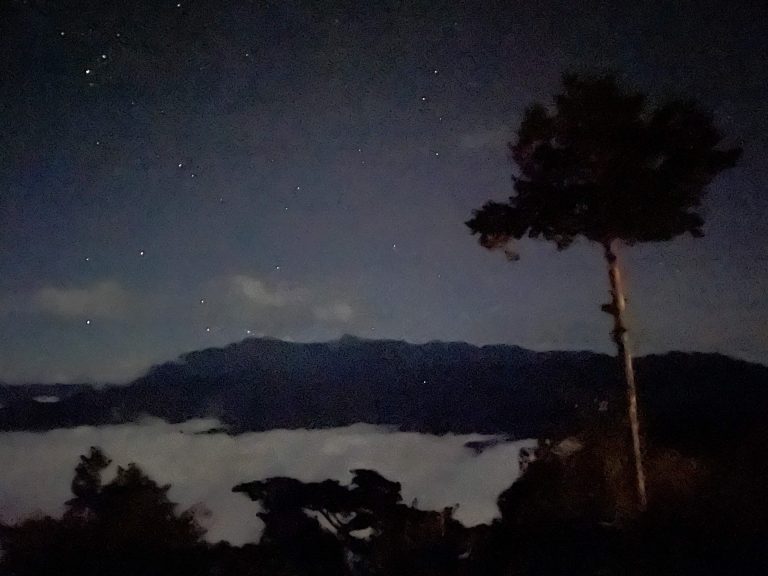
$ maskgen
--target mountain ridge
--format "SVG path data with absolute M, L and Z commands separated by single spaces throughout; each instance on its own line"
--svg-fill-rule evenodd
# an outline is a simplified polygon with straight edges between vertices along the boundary
M 174 360 L 153 366 L 147 373 L 127 385 L 98 387 L 67 385 L 0 386 L 0 430 L 45 430 L 62 427 L 126 423 L 148 415 L 176 422 L 199 417 L 216 417 L 234 433 L 282 428 L 325 428 L 364 422 L 429 433 L 501 433 L 515 437 L 539 437 L 573 429 L 603 410 L 621 416 L 624 396 L 618 363 L 612 356 L 588 351 L 537 352 L 504 344 L 478 346 L 462 342 L 433 341 L 416 345 L 400 340 L 377 340 L 345 336 L 329 342 L 299 343 L 270 338 L 251 338 L 225 346 L 189 352 Z M 638 358 L 636 363 L 641 404 L 649 429 L 679 436 L 712 438 L 722 426 L 739 427 L 758 418 L 760 409 L 768 411 L 768 367 L 716 354 L 672 352 Z

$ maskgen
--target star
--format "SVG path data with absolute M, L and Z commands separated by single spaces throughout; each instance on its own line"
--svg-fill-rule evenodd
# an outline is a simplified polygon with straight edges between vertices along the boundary
M 145 255 L 145 251 L 144 250 L 140 250 L 139 252 L 139 256 L 143 256 Z
M 90 257 L 86 257 L 83 259 L 87 262 L 91 261 L 90 260 Z
M 210 327 L 206 327 L 205 330 L 208 334 L 211 330 Z
M 85 72 L 86 75 L 89 75 L 91 73 L 91 69 L 86 69 Z
M 427 100 L 426 96 L 422 96 L 421 99 L 422 101 L 426 101 Z
M 88 318 L 85 322 L 86 325 L 90 325 L 91 324 L 91 320 L 89 319 Z
M 181 162 L 179 163 L 178 164 L 178 168 L 182 168 L 183 167 L 183 163 Z
M 200 304 L 205 304 L 206 300 L 203 298 L 204 299 L 200 299 Z
M 101 57 L 103 60 L 106 59 L 107 59 L 107 55 L 106 54 L 102 54 Z
M 279 271 L 281 268 L 278 264 L 276 267 L 275 265 L 275 270 Z

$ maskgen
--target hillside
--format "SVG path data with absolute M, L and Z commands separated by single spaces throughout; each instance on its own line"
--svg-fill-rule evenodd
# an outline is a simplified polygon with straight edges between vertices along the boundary
M 44 430 L 49 428 L 129 422 L 148 414 L 176 422 L 198 417 L 217 417 L 234 433 L 250 430 L 329 427 L 364 422 L 433 433 L 458 432 L 506 433 L 514 437 L 533 437 L 570 429 L 599 412 L 621 414 L 624 395 L 615 361 L 611 357 L 588 352 L 534 352 L 513 346 L 500 345 L 476 347 L 465 343 L 432 342 L 418 345 L 399 341 L 365 340 L 348 336 L 326 343 L 293 343 L 270 339 L 249 339 L 223 347 L 187 353 L 175 361 L 155 366 L 144 376 L 125 386 L 99 388 L 64 385 L 0 386 L 0 430 Z M 768 367 L 711 354 L 672 353 L 639 358 L 637 368 L 642 407 L 650 431 L 682 442 L 726 440 L 768 413 Z M 40 396 L 59 397 L 59 401 L 40 402 Z

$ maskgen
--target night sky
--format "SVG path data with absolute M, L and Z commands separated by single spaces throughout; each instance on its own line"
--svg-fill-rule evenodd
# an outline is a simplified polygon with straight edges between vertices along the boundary
M 743 160 L 710 188 L 704 239 L 634 247 L 624 252 L 634 347 L 640 353 L 680 350 L 717 351 L 768 364 L 768 221 L 768 40 L 768 5 L 761 1 L 575 2 L 542 0 L 489 3 L 428 2 L 66 1 L 3 1 L 0 14 L 0 381 L 126 381 L 152 364 L 188 351 L 263 335 L 304 341 L 327 340 L 345 334 L 421 342 L 434 339 L 516 344 L 535 349 L 611 350 L 609 317 L 598 310 L 607 299 L 607 277 L 599 248 L 582 243 L 561 253 L 545 243 L 523 242 L 518 263 L 481 248 L 464 225 L 474 207 L 510 195 L 512 167 L 505 151 L 526 106 L 535 100 L 549 101 L 565 71 L 618 70 L 623 81 L 658 96 L 689 95 L 714 112 L 728 144 L 744 146 Z

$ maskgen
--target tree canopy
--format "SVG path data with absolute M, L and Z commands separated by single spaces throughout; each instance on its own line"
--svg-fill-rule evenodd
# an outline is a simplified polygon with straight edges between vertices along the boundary
M 740 148 L 721 148 L 722 136 L 715 126 L 711 115 L 703 111 L 691 100 L 675 99 L 652 108 L 643 94 L 623 89 L 613 76 L 585 77 L 566 75 L 563 81 L 563 90 L 550 109 L 538 103 L 527 109 L 517 135 L 517 141 L 509 145 L 512 158 L 520 172 L 513 177 L 515 194 L 505 203 L 488 201 L 466 224 L 486 248 L 496 248 L 525 236 L 553 241 L 560 250 L 566 248 L 579 236 L 604 245 L 618 239 L 628 244 L 668 240 L 685 233 L 698 237 L 702 235 L 704 221 L 700 208 L 706 186 L 723 170 L 733 166 L 741 153 Z

